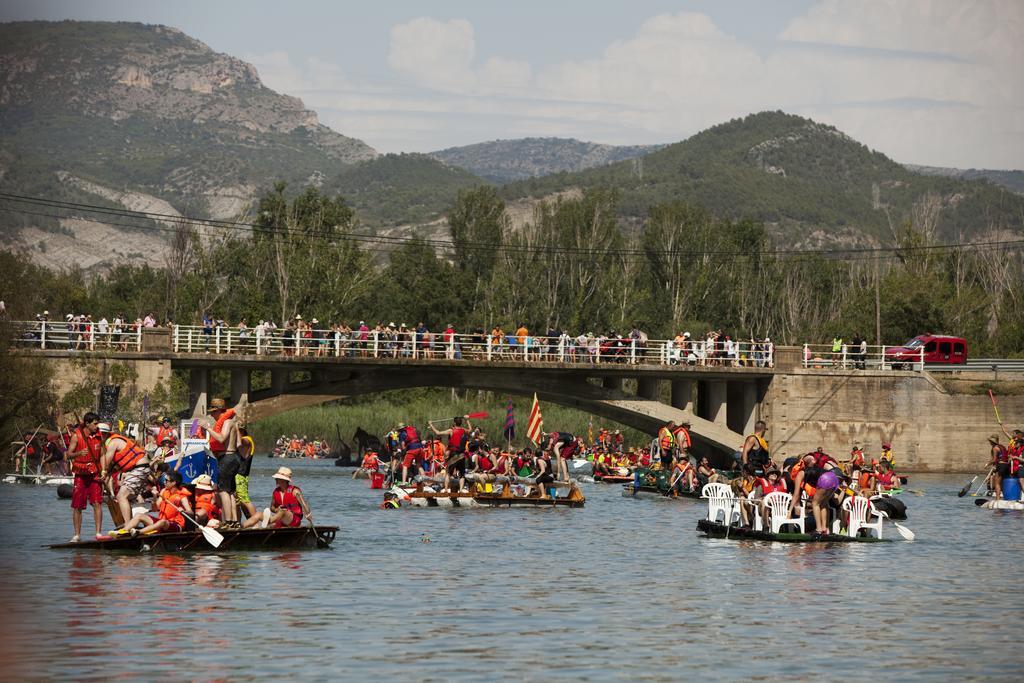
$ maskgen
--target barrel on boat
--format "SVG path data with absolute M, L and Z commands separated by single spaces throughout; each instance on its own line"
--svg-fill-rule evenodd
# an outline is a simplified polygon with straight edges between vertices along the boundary
M 1006 478 L 1002 479 L 1002 487 L 1003 499 L 1009 501 L 1017 501 L 1021 500 L 1021 484 L 1019 478 L 1013 477 L 1015 478 Z
M 384 474 L 380 472 L 373 472 L 370 476 L 370 489 L 382 489 L 384 481 Z

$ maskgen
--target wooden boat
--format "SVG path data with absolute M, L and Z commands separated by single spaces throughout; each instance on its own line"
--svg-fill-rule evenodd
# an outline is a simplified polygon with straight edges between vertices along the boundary
M 754 540 L 774 542 L 797 543 L 859 543 L 890 542 L 892 539 L 881 539 L 869 536 L 855 537 L 838 534 L 829 534 L 821 536 L 814 536 L 810 534 L 792 533 L 772 533 L 768 531 L 758 531 L 731 526 L 705 519 L 701 519 L 697 525 L 697 531 L 704 533 L 709 538 L 723 538 L 731 540 Z
M 536 495 L 514 495 L 510 486 L 506 485 L 498 492 L 483 492 L 474 487 L 470 490 L 457 492 L 438 491 L 422 486 L 412 489 L 402 489 L 399 497 L 404 505 L 415 507 L 479 507 L 483 506 L 496 507 L 528 506 L 533 507 L 559 507 L 582 508 L 585 503 L 585 498 L 577 486 L 570 486 L 569 492 L 563 496 L 541 498 Z
M 633 483 L 623 484 L 622 497 L 628 497 L 657 498 L 669 500 L 686 500 L 701 499 L 700 491 L 690 491 L 684 487 L 684 491 L 667 495 L 655 485 L 642 485 L 638 488 L 635 488 Z
M 100 540 L 85 540 L 75 543 L 65 543 L 50 545 L 51 549 L 97 550 L 110 551 L 193 552 L 270 551 L 328 548 L 333 541 L 338 530 L 337 526 L 302 526 L 291 528 L 259 528 L 232 530 L 217 530 L 225 538 L 219 548 L 213 548 L 198 530 L 147 535 L 106 537 Z

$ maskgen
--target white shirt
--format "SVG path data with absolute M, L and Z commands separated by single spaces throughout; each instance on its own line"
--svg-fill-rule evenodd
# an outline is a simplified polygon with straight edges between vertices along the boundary
M 98 332 L 101 334 L 105 334 L 108 332 L 108 328 L 109 324 L 106 318 L 103 317 L 98 321 L 97 326 Z

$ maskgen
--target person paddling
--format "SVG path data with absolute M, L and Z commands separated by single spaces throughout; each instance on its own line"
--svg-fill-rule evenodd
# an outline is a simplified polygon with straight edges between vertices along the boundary
M 282 467 L 273 476 L 276 486 L 272 495 L 272 503 L 270 509 L 265 509 L 262 517 L 255 516 L 246 520 L 243 528 L 249 528 L 257 526 L 278 528 L 287 527 L 300 527 L 303 518 L 308 518 L 312 526 L 312 516 L 309 506 L 304 497 L 300 488 L 292 484 L 292 472 L 290 468 Z

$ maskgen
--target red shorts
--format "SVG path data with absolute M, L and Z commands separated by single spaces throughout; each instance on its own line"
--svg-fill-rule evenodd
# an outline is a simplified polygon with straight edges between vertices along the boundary
M 287 524 L 280 522 L 275 522 L 273 526 L 274 528 L 297 527 L 301 525 L 303 518 L 302 514 L 294 514 L 293 512 L 293 517 L 291 523 Z
M 417 462 L 422 462 L 423 456 L 423 449 L 421 448 L 407 451 L 403 461 L 403 467 L 408 467 Z
M 102 503 L 102 487 L 98 476 L 92 475 L 74 475 L 71 503 L 72 509 L 83 510 L 90 504 L 98 505 Z

